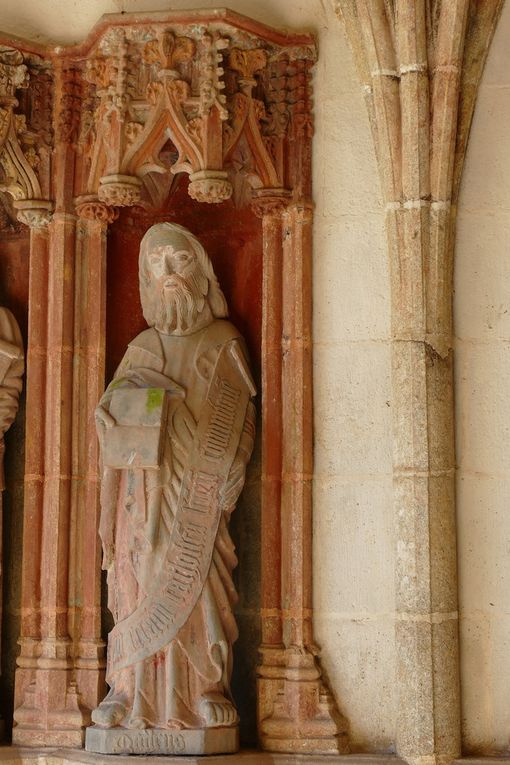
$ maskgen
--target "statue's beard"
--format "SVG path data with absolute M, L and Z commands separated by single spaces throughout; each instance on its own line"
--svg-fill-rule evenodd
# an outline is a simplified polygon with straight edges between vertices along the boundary
M 190 273 L 185 276 L 175 274 L 166 277 L 161 281 L 155 306 L 155 327 L 160 331 L 166 334 L 178 334 L 188 332 L 192 330 L 204 308 L 208 287 L 208 281 L 199 267 L 195 267 Z

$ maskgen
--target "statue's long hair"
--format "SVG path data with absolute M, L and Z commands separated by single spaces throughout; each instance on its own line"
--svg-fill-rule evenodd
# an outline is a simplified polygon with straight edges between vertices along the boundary
M 152 282 L 151 274 L 147 262 L 147 256 L 154 247 L 166 244 L 172 244 L 176 249 L 191 250 L 195 253 L 199 266 L 208 282 L 208 291 L 206 297 L 212 313 L 215 318 L 224 318 L 228 316 L 228 309 L 225 297 L 220 287 L 211 262 L 204 248 L 195 236 L 183 226 L 174 223 L 164 222 L 152 226 L 145 234 L 141 242 L 139 260 L 140 297 L 144 317 L 150 327 L 155 325 L 154 294 L 155 286 Z

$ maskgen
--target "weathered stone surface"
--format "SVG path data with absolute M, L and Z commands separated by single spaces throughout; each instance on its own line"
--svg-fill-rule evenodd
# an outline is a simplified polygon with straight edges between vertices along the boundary
M 37 749 L 0 747 L 0 761 L 5 765 L 132 765 L 134 756 L 112 755 L 102 755 L 74 749 L 51 749 L 45 748 Z M 295 754 L 291 755 L 269 753 L 251 750 L 229 755 L 227 760 L 225 755 L 209 755 L 206 761 L 208 765 L 247 765 L 318 765 L 317 756 Z M 320 765 L 404 765 L 404 761 L 392 755 L 355 754 L 346 756 L 336 755 L 332 756 L 324 755 L 320 756 Z M 137 755 L 136 765 L 152 765 L 156 762 L 162 762 L 166 765 L 201 765 L 204 761 L 202 756 L 167 756 L 156 759 L 152 756 Z M 507 760 L 498 761 L 506 765 Z
M 398 701 L 397 751 L 412 763 L 449 763 L 461 750 L 457 612 L 456 538 L 454 485 L 452 291 L 455 206 L 477 86 L 501 2 L 488 3 L 482 14 L 477 3 L 466 0 L 436 3 L 432 14 L 430 4 L 397 2 L 391 7 L 382 0 L 336 0 L 333 4 L 342 16 L 365 91 L 387 213 L 387 230 L 392 282 L 392 363 L 396 564 L 397 656 L 396 678 Z M 449 624 L 448 639 L 436 639 Z
M 204 248 L 188 230 L 174 223 L 161 223 L 150 228 L 141 242 L 139 268 L 142 309 L 149 328 L 133 340 L 95 412 L 103 465 L 100 531 L 103 548 L 103 564 L 108 573 L 109 603 L 116 624 L 109 636 L 107 679 L 111 691 L 92 713 L 92 720 L 106 732 L 94 728 L 87 742 L 89 751 L 138 753 L 142 751 L 195 753 L 230 752 L 237 743 L 237 714 L 231 700 L 232 644 L 238 635 L 232 611 L 236 596 L 231 573 L 237 561 L 227 525 L 243 485 L 246 465 L 254 444 L 254 408 L 249 399 L 256 393 L 239 333 L 225 319 L 228 307 Z M 231 734 L 205 736 L 202 729 L 233 728 Z M 180 729 L 197 731 L 184 741 L 179 737 Z
M 85 743 L 85 751 L 119 755 L 125 754 L 146 755 L 213 755 L 219 753 L 228 754 L 236 752 L 239 747 L 238 728 L 215 728 L 171 731 L 163 729 L 153 728 L 146 730 L 106 729 L 94 726 L 87 728 Z
M 264 402 L 281 399 L 281 367 L 285 357 L 288 400 L 280 413 L 269 405 L 262 419 L 273 426 L 269 449 L 266 502 L 279 502 L 282 485 L 285 526 L 291 533 L 282 535 L 276 516 L 264 542 L 263 617 L 275 640 L 285 632 L 286 647 L 272 689 L 284 699 L 277 716 L 299 707 L 307 724 L 289 730 L 287 747 L 313 751 L 326 730 L 326 751 L 336 749 L 335 705 L 320 676 L 312 632 L 310 547 L 311 543 L 311 222 L 311 70 L 316 54 L 312 36 L 281 34 L 227 10 L 138 15 L 131 26 L 124 14 L 101 23 L 84 44 L 57 51 L 46 65 L 47 51 L 37 46 L 37 108 L 31 110 L 39 121 L 31 133 L 9 134 L 7 150 L 19 154 L 18 166 L 26 171 L 13 178 L 20 215 L 32 230 L 31 300 L 34 305 L 30 353 L 31 362 L 27 422 L 33 423 L 45 412 L 27 462 L 26 524 L 22 619 L 16 693 L 15 741 L 29 744 L 45 732 L 49 743 L 80 742 L 90 714 L 101 696 L 104 679 L 104 646 L 101 639 L 99 553 L 96 533 L 99 516 L 97 469 L 98 451 L 93 438 L 92 413 L 105 370 L 106 229 L 118 217 L 115 208 L 141 204 L 147 220 L 162 211 L 177 173 L 190 175 L 190 195 L 203 202 L 220 202 L 232 194 L 237 205 L 246 206 L 254 195 L 254 209 L 267 218 L 264 227 L 268 257 L 279 237 L 281 247 L 288 232 L 269 220 L 292 200 L 292 211 L 285 224 L 292 230 L 296 266 L 287 290 L 279 263 L 269 276 L 281 285 L 281 292 L 265 291 L 266 320 L 285 303 L 286 326 L 293 328 L 289 346 L 281 349 L 283 324 L 277 321 L 263 366 L 268 374 Z M 14 48 L 4 65 L 13 67 L 14 76 L 5 80 L 12 91 L 25 85 L 24 67 L 33 62 Z M 54 84 L 56 110 L 46 109 L 44 83 Z M 20 127 L 15 100 L 8 103 L 10 123 Z M 272 692 L 263 703 L 269 717 L 277 699 Z M 92 575 L 85 580 L 80 574 L 86 563 L 92 562 Z M 272 583 L 283 578 L 286 586 L 278 593 Z M 294 657 L 295 648 L 305 656 L 299 668 Z M 273 414 L 281 416 L 282 428 L 274 429 Z M 43 298 L 48 291 L 52 295 L 48 307 Z M 297 438 L 301 445 L 296 452 L 291 442 Z M 51 217 L 50 188 L 55 197 Z M 47 148 L 53 134 L 54 152 Z

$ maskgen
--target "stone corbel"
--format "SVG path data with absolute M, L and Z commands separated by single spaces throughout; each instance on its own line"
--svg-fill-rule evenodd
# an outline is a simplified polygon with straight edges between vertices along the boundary
M 52 215 L 53 203 L 46 200 L 35 200 L 15 200 L 14 207 L 17 212 L 17 219 L 28 227 L 37 229 L 44 228 L 50 223 Z
M 119 212 L 115 206 L 110 206 L 94 195 L 84 195 L 75 199 L 75 205 L 77 214 L 80 219 L 89 221 L 93 221 L 104 224 L 111 224 L 118 218 Z
M 124 175 L 120 174 L 115 174 L 101 177 L 98 192 L 98 198 L 107 206 L 123 207 L 136 205 L 140 201 L 142 181 L 135 176 Z

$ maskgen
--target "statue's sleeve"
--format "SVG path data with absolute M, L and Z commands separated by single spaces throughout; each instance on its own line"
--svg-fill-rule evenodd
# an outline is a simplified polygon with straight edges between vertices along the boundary
M 120 388 L 133 388 L 140 387 L 140 382 L 137 377 L 138 372 L 148 360 L 143 350 L 130 345 L 116 371 L 112 381 L 107 388 L 100 401 L 96 410 L 96 426 L 100 447 L 101 495 L 100 497 L 101 511 L 99 527 L 99 535 L 101 539 L 103 548 L 103 568 L 109 571 L 109 576 L 113 576 L 113 566 L 116 510 L 119 491 L 120 471 L 114 468 L 104 466 L 102 462 L 105 428 L 102 412 L 109 413 L 110 404 L 114 391 Z
M 106 389 L 98 405 L 108 412 L 113 393 L 116 389 L 130 387 L 138 387 L 133 373 L 137 366 L 137 356 L 141 355 L 134 349 L 129 346 L 126 352 L 116 371 L 112 380 Z

